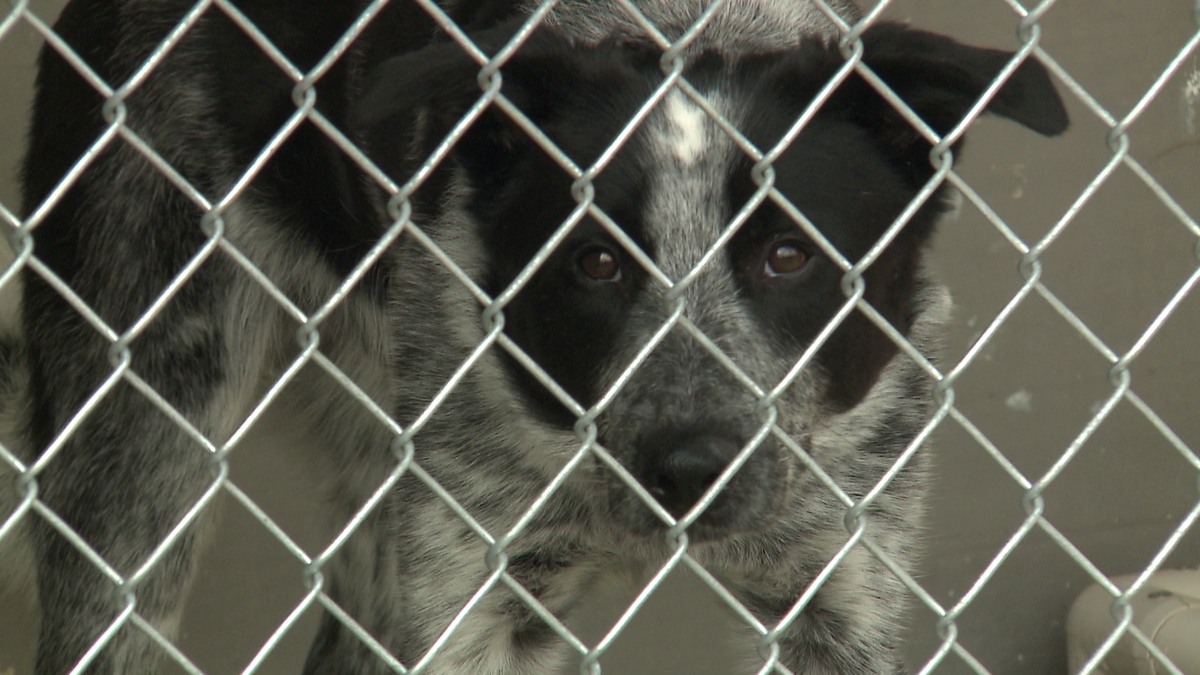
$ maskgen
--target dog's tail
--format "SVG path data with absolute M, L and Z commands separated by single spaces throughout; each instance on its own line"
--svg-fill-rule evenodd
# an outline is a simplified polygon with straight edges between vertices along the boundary
M 29 453 L 24 451 L 25 428 L 29 419 L 29 372 L 26 347 L 19 329 L 20 321 L 16 289 L 5 288 L 0 291 L 0 442 L 4 450 L 0 455 L 0 531 L 3 535 L 0 539 L 0 596 L 5 594 L 23 597 L 32 597 L 34 567 L 26 533 L 28 521 L 33 515 L 23 508 L 23 500 L 17 489 L 19 475 L 17 467 L 10 460 L 16 458 L 23 462 L 28 462 Z

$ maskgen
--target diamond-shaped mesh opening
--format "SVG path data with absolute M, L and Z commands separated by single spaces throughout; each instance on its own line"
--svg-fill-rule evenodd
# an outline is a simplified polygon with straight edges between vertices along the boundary
M 890 570 L 908 590 L 912 606 L 911 668 L 920 672 L 1060 672 L 1062 663 L 1045 638 L 1060 636 L 1066 602 L 1092 581 L 1120 595 L 1107 577 L 1140 572 L 1135 588 L 1116 600 L 1117 615 L 1157 568 L 1195 565 L 1199 435 L 1185 403 L 1195 392 L 1196 265 L 1200 258 L 1194 159 L 1199 6 L 1156 4 L 1131 31 L 1125 14 L 1101 15 L 1068 0 L 1028 8 L 999 0 L 981 12 L 919 1 L 875 8 L 899 16 L 933 15 L 930 26 L 955 34 L 954 13 L 966 14 L 960 34 L 987 34 L 999 20 L 1019 27 L 1021 57 L 1044 62 L 1063 87 L 1076 123 L 1071 149 L 1048 142 L 979 143 L 975 163 L 943 165 L 915 203 L 928 198 L 943 180 L 962 191 L 962 211 L 942 226 L 985 234 L 970 247 L 939 246 L 954 276 L 996 278 L 967 292 L 943 365 L 935 366 L 864 300 L 855 282 L 908 221 L 901 216 L 865 258 L 848 260 L 775 188 L 770 167 L 794 136 L 774 148 L 757 148 L 681 75 L 680 54 L 722 7 L 718 1 L 692 29 L 663 34 L 630 3 L 618 3 L 634 30 L 663 50 L 663 79 L 608 149 L 587 166 L 566 155 L 499 90 L 498 70 L 529 36 L 522 32 L 490 62 L 434 4 L 416 3 L 482 67 L 480 96 L 410 176 L 386 176 L 325 115 L 318 103 L 327 75 L 384 4 L 376 3 L 293 63 L 265 13 L 243 13 L 234 2 L 198 2 L 122 82 L 107 82 L 46 26 L 56 7 L 18 3 L 0 18 L 0 56 L 25 65 L 40 33 L 105 101 L 101 133 L 43 201 L 18 217 L 15 193 L 3 185 L 0 200 L 20 268 L 45 280 L 82 318 L 96 361 L 108 360 L 39 460 L 0 453 L 19 497 L 0 513 L 0 537 L 14 539 L 37 518 L 113 584 L 114 604 L 73 666 L 79 671 L 133 633 L 182 672 L 289 672 L 297 669 L 319 608 L 391 671 L 440 666 L 470 652 L 491 611 L 512 611 L 530 621 L 526 639 L 564 642 L 583 673 L 610 667 L 609 651 L 652 649 L 654 659 L 633 659 L 637 672 L 673 670 L 672 640 L 656 632 L 650 615 L 663 612 L 677 630 L 693 611 L 659 584 L 682 575 L 739 624 L 734 649 L 753 656 L 750 671 L 790 673 L 778 659 L 778 638 L 806 620 L 815 599 L 845 583 L 844 568 L 862 564 Z M 837 468 L 776 426 L 773 403 L 808 366 L 810 352 L 780 381 L 755 382 L 685 313 L 684 294 L 755 208 L 768 199 L 790 214 L 846 275 L 847 302 L 835 321 L 861 313 L 896 344 L 937 390 L 934 418 L 888 469 L 851 485 Z M 579 220 L 597 220 L 675 303 L 591 409 L 574 400 L 504 332 L 505 310 Z M 686 96 L 755 163 L 755 191 L 692 270 L 671 279 L 594 202 L 593 184 L 641 124 L 668 95 Z M 668 337 L 680 334 L 759 403 L 758 430 L 695 509 L 672 518 L 596 438 L 596 427 L 621 390 Z M 575 209 L 511 284 L 490 294 L 472 279 L 471 257 L 422 229 L 411 198 L 488 106 L 509 118 L 571 178 Z M 75 437 L 110 410 L 121 396 L 193 447 L 189 462 L 208 471 L 144 557 L 110 562 L 37 494 L 37 478 L 51 463 L 70 461 Z M 763 442 L 776 442 L 801 460 L 846 519 L 846 531 L 769 606 L 773 621 L 761 623 L 704 564 L 686 535 L 690 526 Z M 95 304 L 36 256 L 37 226 L 104 152 L 128 154 L 152 190 L 168 190 L 192 213 L 194 244 L 124 308 Z M 138 94 L 185 49 L 195 23 L 218 12 L 257 68 L 274 69 L 296 105 L 254 143 L 262 149 L 232 160 L 239 174 L 230 185 L 198 185 L 166 144 L 152 142 L 156 102 Z M 538 599 L 538 569 L 559 564 L 552 558 L 523 559 L 530 523 L 553 514 L 555 494 L 579 478 L 585 465 L 610 473 L 670 527 L 663 559 L 635 572 L 637 596 L 623 599 L 610 619 L 578 631 L 554 598 Z M 384 207 L 392 227 L 347 255 L 334 290 L 296 282 L 295 261 L 272 260 L 270 243 L 232 229 L 262 177 L 288 172 L 288 144 L 301 134 L 316 135 L 393 196 Z M 578 419 L 578 440 L 561 448 L 539 492 L 523 495 L 518 517 L 489 517 L 488 499 L 507 499 L 502 475 L 491 492 L 447 481 L 428 430 L 470 413 L 456 396 L 485 377 L 496 352 L 517 361 Z M 397 248 L 440 272 L 468 312 L 483 312 L 479 335 L 450 374 L 430 379 L 424 404 L 395 412 L 373 387 L 386 360 L 356 362 L 350 349 L 322 338 L 357 320 L 354 291 Z M 270 349 L 279 378 L 233 392 L 244 417 L 216 421 L 198 418 L 184 391 L 139 374 L 140 347 L 185 313 L 190 292 L 214 273 L 240 276 L 246 290 L 241 326 L 275 321 L 299 339 Z M 344 607 L 334 599 L 339 565 L 371 564 L 371 529 L 398 495 L 417 504 L 413 523 L 425 517 L 469 557 L 432 570 L 446 576 L 448 609 L 425 625 L 422 649 L 405 664 L 397 661 L 369 606 Z M 330 513 L 296 515 L 287 505 L 313 499 L 308 479 L 284 476 L 294 499 L 279 499 L 249 457 L 250 431 L 275 404 L 311 411 L 312 393 L 288 399 L 293 384 L 338 397 L 330 423 L 352 419 L 386 460 L 359 467 L 321 466 L 318 472 L 371 471 Z M 220 603 L 259 617 L 233 650 L 213 659 L 204 602 L 193 603 L 178 639 L 147 621 L 137 595 L 223 500 L 235 511 L 230 528 L 271 546 L 244 554 L 216 539 L 228 565 L 270 568 L 272 587 L 207 579 L 203 563 L 198 583 L 228 596 Z M 933 561 L 915 579 L 892 560 L 895 547 L 871 528 L 872 505 L 893 481 L 911 480 L 905 468 L 926 436 L 957 455 L 934 492 Z M 340 443 L 336 432 L 301 439 L 266 430 L 278 443 L 316 448 Z M 1090 672 L 1124 632 L 1149 645 L 1146 635 L 1122 623 L 1086 666 Z M 847 43 L 850 70 L 879 85 Z M 1081 30 L 1111 49 L 1079 48 L 1073 37 Z M 251 352 L 269 338 L 250 328 L 243 346 Z M 950 135 L 980 131 L 973 112 Z M 930 129 L 898 105 L 932 143 Z M 1177 113 L 1180 135 L 1164 133 Z

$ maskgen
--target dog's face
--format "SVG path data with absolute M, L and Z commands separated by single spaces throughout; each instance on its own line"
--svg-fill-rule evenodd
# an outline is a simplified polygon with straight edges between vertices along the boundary
M 676 88 L 664 94 L 611 158 L 608 149 L 664 80 L 657 53 L 628 45 L 579 49 L 543 31 L 504 67 L 504 92 L 576 165 L 587 169 L 603 157 L 605 165 L 594 180 L 594 204 L 603 215 L 580 209 L 581 190 L 558 164 L 500 111 L 487 112 L 459 141 L 453 157 L 488 259 L 482 285 L 494 298 L 505 290 L 556 233 L 560 240 L 504 310 L 506 333 L 583 408 L 601 405 L 597 439 L 676 518 L 687 514 L 744 448 L 757 447 L 689 531 L 693 539 L 715 538 L 768 525 L 785 503 L 800 464 L 768 431 L 772 422 L 800 441 L 823 419 L 852 409 L 865 398 L 899 348 L 858 310 L 847 315 L 770 407 L 759 402 L 785 378 L 847 302 L 845 273 L 827 247 L 854 264 L 868 254 L 933 175 L 928 142 L 856 74 L 844 82 L 775 161 L 769 173 L 755 177 L 754 160 L 700 105 Z M 776 146 L 844 62 L 835 47 L 817 41 L 787 52 L 735 57 L 706 52 L 692 59 L 684 77 L 750 141 L 764 152 Z M 881 25 L 864 34 L 866 61 L 939 134 L 954 128 L 1010 57 L 893 25 Z M 450 47 L 406 57 L 382 65 L 359 109 L 376 155 L 387 155 L 398 113 L 426 109 L 425 124 L 445 132 L 478 96 L 474 66 Z M 942 203 L 936 195 L 918 209 L 863 274 L 865 301 L 904 335 L 923 311 L 922 252 Z M 1042 133 L 1057 133 L 1067 124 L 1061 104 L 1041 67 L 1027 63 L 988 107 Z M 570 430 L 578 418 L 514 359 L 510 374 L 532 406 L 551 423 Z M 610 502 L 614 515 L 634 532 L 661 531 L 665 523 L 610 472 Z M 793 206 L 819 231 L 823 243 L 794 218 Z

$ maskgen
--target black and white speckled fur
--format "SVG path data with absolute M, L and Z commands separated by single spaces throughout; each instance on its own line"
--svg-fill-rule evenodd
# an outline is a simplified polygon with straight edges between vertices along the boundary
M 68 439 L 38 477 L 40 496 L 122 574 L 133 574 L 213 477 L 208 455 L 130 386 L 120 383 Z M 203 243 L 200 212 L 128 146 L 118 142 L 100 155 L 35 232 L 36 254 L 118 331 L 127 330 Z M 295 324 L 228 256 L 214 255 L 131 344 L 132 368 L 216 444 L 226 440 L 295 352 Z M 129 126 L 213 201 L 224 195 L 290 112 L 292 83 L 219 11 L 211 9 L 127 101 Z M 483 542 L 412 474 L 404 475 L 324 570 L 329 595 L 402 663 L 416 664 L 489 574 Z M 495 536 L 507 532 L 578 448 L 573 417 L 499 347 L 483 354 L 413 439 L 416 461 Z M 411 237 L 401 237 L 320 328 L 320 348 L 403 426 L 416 420 L 486 333 L 475 298 Z M 224 213 L 225 236 L 306 312 L 318 307 L 387 227 L 386 195 L 316 130 L 304 125 Z M 613 385 L 668 313 L 667 293 L 599 225 L 582 221 L 505 310 L 506 333 L 587 407 Z M 670 92 L 596 181 L 596 200 L 673 280 L 691 271 L 753 190 L 749 161 L 691 100 Z M 842 301 L 839 271 L 776 207 L 764 204 L 685 292 L 686 316 L 764 389 L 779 382 Z M 485 114 L 414 197 L 415 220 L 485 291 L 499 293 L 574 206 L 567 177 L 500 113 Z M 781 618 L 846 539 L 843 506 L 779 442 L 766 440 L 689 532 L 692 553 L 769 625 Z M 319 107 L 400 182 L 478 96 L 474 65 L 443 39 L 420 8 L 396 0 L 317 85 Z M 930 384 L 879 330 L 854 313 L 777 403 L 778 424 L 855 498 L 869 491 L 928 418 Z M 753 395 L 682 329 L 674 329 L 631 376 L 597 421 L 600 442 L 677 515 L 694 501 L 678 463 L 699 461 L 717 472 L 760 426 Z M 505 92 L 582 166 L 591 163 L 661 80 L 658 54 L 614 3 L 565 0 L 505 69 Z M 863 255 L 930 175 L 926 143 L 860 80 L 850 79 L 776 164 L 777 184 L 851 260 Z M 688 78 L 761 148 L 771 146 L 841 63 L 833 26 L 808 0 L 730 1 L 688 51 Z M 663 524 L 606 468 L 589 457 L 507 549 L 508 571 L 553 612 L 563 617 L 598 578 L 614 570 L 657 564 L 669 553 Z M 904 596 L 898 581 L 862 548 L 855 548 L 780 639 L 783 661 L 795 672 L 811 675 L 900 673 L 895 644 Z M 31 410 L 16 443 L 32 458 L 48 445 L 112 368 L 108 345 L 42 279 L 25 279 L 23 318 L 29 384 L 5 412 Z M 288 402 L 324 451 L 305 459 L 324 473 L 331 520 L 344 525 L 397 465 L 391 432 L 317 368 L 309 366 L 287 389 Z M 880 25 L 865 34 L 867 61 L 937 130 L 953 127 L 1009 56 L 894 25 Z M 36 674 L 66 673 L 121 609 L 116 590 L 40 518 L 29 518 L 42 620 Z M 449 675 L 556 672 L 566 647 L 547 625 L 505 589 L 489 592 L 436 653 L 425 672 Z M 50 49 L 42 57 L 25 179 L 25 211 L 34 210 L 102 128 L 101 99 Z M 110 83 L 122 83 L 191 4 L 182 0 L 74 0 L 56 29 Z M 866 273 L 867 299 L 923 352 L 932 354 L 950 301 L 924 268 L 924 247 L 941 203 L 933 199 Z M 246 2 L 237 4 L 300 68 L 311 68 L 360 11 L 358 2 Z M 212 516 L 206 512 L 133 590 L 138 613 L 171 637 Z M 914 562 L 927 460 L 920 452 L 870 507 L 869 535 L 904 566 Z M 1062 131 L 1066 115 L 1042 69 L 1024 65 L 988 108 L 1045 134 Z M 326 615 L 305 669 L 311 674 L 391 672 L 344 625 Z M 534 2 L 459 1 L 443 4 L 487 48 L 495 49 Z M 153 673 L 163 655 L 140 630 L 124 627 L 92 661 L 88 673 Z M 636 2 L 669 38 L 680 35 L 705 9 L 699 0 Z M 809 258 L 800 270 L 776 275 L 768 260 L 779 245 Z M 582 257 L 600 250 L 621 272 L 607 279 L 584 275 Z M 844 17 L 858 19 L 856 8 L 836 1 Z

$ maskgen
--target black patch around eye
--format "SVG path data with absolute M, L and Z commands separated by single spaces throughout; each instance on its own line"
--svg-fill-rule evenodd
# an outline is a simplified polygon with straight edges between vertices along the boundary
M 615 243 L 597 244 L 594 224 L 580 223 L 580 236 L 569 236 L 534 275 L 506 309 L 506 333 L 575 400 L 585 407 L 592 405 L 598 397 L 596 383 L 618 340 L 628 311 L 646 276 L 637 265 L 621 266 L 621 251 Z M 557 399 L 524 368 L 513 362 L 514 372 L 545 420 L 566 427 L 573 425 L 576 419 Z M 593 274 L 585 273 L 584 268 L 592 268 Z
M 784 354 L 795 354 L 814 339 L 828 319 L 834 315 L 844 298 L 840 290 L 841 271 L 811 244 L 802 239 L 798 229 L 786 226 L 787 221 L 771 216 L 770 223 L 747 223 L 747 231 L 736 237 L 730 248 L 731 263 L 738 272 L 741 293 L 767 335 L 773 338 Z M 781 252 L 776 257 L 775 265 L 793 265 L 795 269 L 770 271 L 773 251 Z M 781 230 L 784 234 L 773 234 L 772 230 Z
M 506 333 L 565 391 L 584 407 L 593 405 L 601 393 L 598 382 L 619 341 L 629 308 L 646 281 L 646 273 L 599 223 L 588 216 L 577 224 L 506 308 Z M 532 153 L 529 165 L 512 174 L 505 189 L 480 197 L 490 202 L 487 222 L 495 223 L 487 242 L 488 256 L 494 268 L 490 285 L 496 289 L 506 287 L 577 205 L 570 195 L 570 178 L 540 150 Z M 652 62 L 645 81 L 619 83 L 630 90 L 603 86 L 604 106 L 589 104 L 540 126 L 579 165 L 588 165 L 610 143 L 662 76 Z M 633 147 L 619 151 L 595 181 L 595 204 L 650 256 L 654 256 L 641 227 L 648 179 Z M 536 411 L 547 422 L 569 429 L 577 418 L 520 364 L 508 357 L 509 369 Z M 580 257 L 599 250 L 609 252 L 586 262 Z
M 831 108 L 818 114 L 775 163 L 776 187 L 851 264 L 858 262 L 877 242 L 919 189 L 877 142 L 870 131 L 842 117 L 842 110 Z M 762 326 L 788 358 L 797 358 L 847 301 L 840 284 L 845 273 L 781 208 L 768 199 L 730 242 L 729 257 L 741 280 L 741 292 Z M 829 379 L 828 399 L 836 408 L 847 409 L 859 403 L 899 348 L 860 312 L 853 311 L 818 352 L 817 362 Z M 918 260 L 938 209 L 936 198 L 920 211 L 865 271 L 866 301 L 904 335 L 910 330 Z M 767 97 L 745 116 L 750 122 L 746 134 L 761 147 L 770 147 L 782 136 L 802 111 L 802 106 L 791 107 Z M 811 258 L 797 275 L 766 275 L 768 246 L 793 236 L 812 247 Z M 733 209 L 745 203 L 758 187 L 751 180 L 748 160 L 732 172 L 728 189 Z M 788 266 L 798 259 L 788 252 L 782 265 Z
M 598 397 L 597 383 L 617 344 L 629 306 L 645 281 L 645 273 L 601 225 L 588 217 L 577 223 L 505 309 L 505 331 L 557 384 L 581 405 L 590 407 Z M 491 269 L 485 288 L 492 295 L 503 292 L 577 206 L 570 194 L 570 178 L 546 156 L 533 153 L 506 186 L 477 194 L 476 217 L 489 229 L 484 238 Z M 634 154 L 621 152 L 596 180 L 596 204 L 631 238 L 652 255 L 640 229 L 646 180 L 636 165 Z M 544 421 L 569 429 L 577 418 L 521 364 L 506 355 L 503 362 Z M 573 145 L 594 142 L 549 123 L 547 128 L 569 154 L 587 157 Z M 587 127 L 596 133 L 596 122 Z

